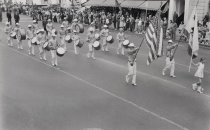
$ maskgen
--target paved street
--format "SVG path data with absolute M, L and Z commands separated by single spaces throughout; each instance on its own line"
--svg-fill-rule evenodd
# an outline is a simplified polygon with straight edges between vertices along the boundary
M 161 57 L 150 66 L 146 66 L 146 62 L 148 54 L 148 48 L 144 42 L 137 59 L 137 86 L 135 87 L 126 84 L 125 79 L 127 72 L 127 57 L 116 55 L 116 42 L 110 46 L 110 52 L 106 53 L 99 51 L 96 52 L 96 60 L 87 59 L 86 54 L 88 49 L 86 44 L 81 50 L 79 55 L 75 55 L 72 51 L 73 47 L 72 44 L 68 44 L 68 53 L 58 59 L 59 69 L 52 68 L 50 64 L 51 58 L 49 53 L 47 56 L 47 62 L 40 61 L 38 57 L 38 49 L 35 57 L 27 55 L 27 44 L 24 40 L 24 51 L 18 51 L 16 45 L 12 48 L 7 46 L 6 37 L 2 30 L 5 25 L 4 23 L 0 23 L 0 70 L 1 114 L 1 130 L 84 130 L 88 128 L 99 128 L 103 130 L 199 130 L 210 130 L 210 90 L 209 86 L 210 82 L 210 51 L 202 47 L 199 51 L 199 55 L 204 56 L 207 60 L 202 87 L 203 86 L 205 90 L 205 94 L 199 94 L 191 90 L 191 84 L 197 81 L 194 75 L 196 68 L 192 68 L 189 74 L 188 69 L 190 58 L 187 53 L 187 48 L 185 43 L 181 43 L 178 49 L 175 57 L 176 63 L 175 75 L 178 77 L 174 79 L 160 74 L 165 63 L 165 56 Z M 135 34 L 128 33 L 128 38 L 137 45 L 142 41 L 143 37 Z M 27 16 L 21 16 L 21 26 L 25 28 L 33 21 Z M 85 41 L 87 32 L 80 35 Z M 116 38 L 116 30 L 111 34 Z M 56 24 L 57 29 L 60 27 Z

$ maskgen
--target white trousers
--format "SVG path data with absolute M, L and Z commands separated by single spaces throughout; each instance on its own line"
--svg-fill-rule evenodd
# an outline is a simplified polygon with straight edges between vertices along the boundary
M 46 59 L 46 50 L 43 49 L 42 44 L 38 45 L 38 46 L 40 58 L 41 59 L 47 60 Z
M 77 48 L 77 42 L 74 42 L 74 50 L 75 54 L 79 54 L 79 52 Z
M 174 76 L 175 66 L 175 62 L 174 58 L 171 62 L 169 57 L 166 57 L 166 63 L 164 68 L 163 71 L 165 74 L 165 70 L 166 72 L 169 68 L 170 70 L 170 76 Z
M 106 37 L 103 38 L 102 51 L 108 51 L 108 44 L 106 40 Z
M 126 79 L 128 79 L 128 82 L 131 78 L 132 80 L 132 84 L 136 84 L 136 60 L 133 64 L 133 66 L 131 66 L 131 65 L 128 61 L 128 74 L 126 75 Z
M 57 59 L 56 50 L 50 50 L 52 59 L 52 65 L 56 65 L 57 67 L 58 64 Z
M 90 57 L 95 58 L 95 54 L 93 46 L 93 43 L 89 43 L 88 46 L 88 55 L 87 53 L 88 59 Z
M 123 41 L 119 41 L 118 43 L 117 54 L 119 54 L 120 53 L 120 49 L 121 50 L 121 54 L 124 55 L 124 47 L 122 45 Z

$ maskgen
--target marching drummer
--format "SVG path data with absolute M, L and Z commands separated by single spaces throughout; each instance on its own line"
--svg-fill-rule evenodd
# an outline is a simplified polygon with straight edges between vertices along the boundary
M 65 30 L 63 23 L 60 27 L 62 28 L 59 30 L 59 34 L 61 41 L 60 46 L 64 48 L 66 50 L 67 50 L 66 47 L 65 37 L 66 35 L 66 28 Z
M 74 47 L 74 51 L 76 55 L 80 53 L 79 52 L 77 48 L 78 43 L 79 45 L 80 40 L 80 36 L 79 36 L 77 31 L 75 30 L 73 30 L 72 41 L 73 39 Z
M 16 23 L 14 28 L 14 32 L 16 32 L 17 36 L 18 49 L 19 49 L 23 50 L 21 37 L 19 36 L 21 36 L 20 33 L 20 27 L 19 23 Z
M 28 43 L 29 50 L 28 51 L 29 55 L 32 53 L 34 55 L 32 52 L 32 47 L 31 42 L 33 38 L 33 34 L 34 34 L 32 29 L 32 25 L 28 25 L 28 28 L 26 32 L 26 35 Z
M 54 29 L 51 19 L 48 19 L 48 23 L 47 23 L 46 27 L 48 38 L 49 40 L 51 38 L 53 27 Z
M 36 37 L 39 51 L 40 60 L 42 60 L 42 59 L 46 61 L 47 60 L 46 57 L 46 50 L 43 49 L 43 45 L 45 41 L 45 35 L 44 31 L 45 33 L 44 29 L 39 29 L 37 32 L 37 33 Z
M 173 56 L 174 50 L 178 44 L 179 43 L 174 43 L 172 42 L 174 41 L 170 40 L 169 39 L 168 44 L 166 48 L 166 63 L 164 69 L 162 71 L 162 75 L 165 75 L 165 71 L 169 69 L 170 69 L 170 76 L 174 78 L 177 76 L 174 75 L 175 65 L 175 61 Z
M 11 27 L 9 22 L 6 22 L 5 32 L 6 36 L 7 34 L 8 46 L 13 46 L 13 44 L 10 34 L 12 31 L 12 27 Z
M 87 57 L 90 58 L 90 57 L 94 59 L 95 59 L 94 52 L 93 44 L 95 40 L 94 28 L 89 28 L 89 33 L 87 35 L 87 42 L 89 43 L 88 46 L 88 52 Z
M 56 38 L 57 36 L 56 32 L 52 32 L 52 36 L 50 40 L 49 41 L 49 45 L 52 59 L 51 64 L 52 62 L 52 66 L 57 66 L 58 64 L 56 52 L 56 50 L 59 46 L 58 42 Z
M 117 35 L 116 39 L 118 40 L 118 45 L 117 52 L 118 56 L 120 54 L 120 50 L 121 50 L 121 54 L 124 55 L 124 47 L 122 45 L 123 41 L 127 38 L 126 37 L 123 31 L 123 29 L 121 26 L 120 31 Z
M 101 31 L 100 34 L 103 38 L 102 51 L 110 51 L 108 50 L 107 37 L 108 37 L 110 33 L 107 25 L 104 25 L 104 27 Z
M 129 83 L 129 80 L 132 79 L 132 85 L 135 86 L 136 86 L 136 54 L 139 49 L 138 47 L 137 49 L 133 43 L 131 43 L 128 45 L 128 49 L 126 51 L 128 58 L 128 74 L 126 76 L 126 82 Z

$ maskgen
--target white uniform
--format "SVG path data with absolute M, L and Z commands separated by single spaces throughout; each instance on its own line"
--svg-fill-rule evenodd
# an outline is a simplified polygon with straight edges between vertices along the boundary
M 34 33 L 33 35 L 33 31 L 28 29 L 26 32 L 26 37 L 28 41 L 29 53 L 30 56 L 31 52 L 33 55 L 34 53 L 34 52 L 32 53 L 32 47 L 31 48 L 32 44 L 31 46 L 31 41 L 33 37 Z
M 117 38 L 116 39 L 118 40 L 118 44 L 117 53 L 118 55 L 121 48 L 121 54 L 124 55 L 124 48 L 122 46 L 123 41 L 126 39 L 125 36 L 126 35 L 122 32 L 123 33 L 120 32 L 117 34 Z
M 5 32 L 7 36 L 8 44 L 9 46 L 13 46 L 13 44 L 10 34 L 12 31 L 12 29 L 10 25 L 8 26 L 6 26 L 4 32 L 5 30 Z
M 40 33 L 38 33 L 36 37 L 39 51 L 40 59 L 42 59 L 46 60 L 46 50 L 43 49 L 44 39 L 44 35 Z
M 74 34 L 72 37 L 73 42 L 74 44 L 74 48 L 75 54 L 79 54 L 79 51 L 77 49 L 77 44 L 78 44 L 80 40 L 80 36 L 78 34 Z
M 87 55 L 89 59 L 90 55 L 93 59 L 95 59 L 94 52 L 93 44 L 95 41 L 95 33 L 88 33 L 88 37 L 87 35 L 88 39 L 87 37 L 88 41 L 88 44 L 89 42 L 88 47 L 89 51 Z
M 102 52 L 103 51 L 110 51 L 108 49 L 107 38 L 109 34 L 109 30 L 107 29 L 102 29 L 100 33 L 100 34 L 103 38 Z
M 66 34 L 66 30 L 64 29 L 65 30 L 60 30 L 59 33 L 61 41 L 61 42 L 60 46 L 64 48 L 66 51 L 67 49 L 65 39 Z
M 57 66 L 58 64 L 56 52 L 56 48 L 57 49 L 59 45 L 56 39 L 51 38 L 49 41 L 49 45 L 52 58 L 52 64 L 53 66 Z

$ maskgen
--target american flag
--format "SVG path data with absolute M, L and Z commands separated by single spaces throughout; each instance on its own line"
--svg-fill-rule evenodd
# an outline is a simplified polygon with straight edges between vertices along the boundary
M 149 27 L 147 29 L 145 34 L 146 40 L 148 42 L 146 42 L 149 49 L 149 53 L 147 61 L 147 65 L 150 65 L 153 61 L 157 59 L 157 57 L 158 57 L 162 56 L 163 52 L 163 35 L 162 22 L 160 17 L 161 11 L 162 10 L 158 10 L 155 17 L 152 21 L 150 21 Z

